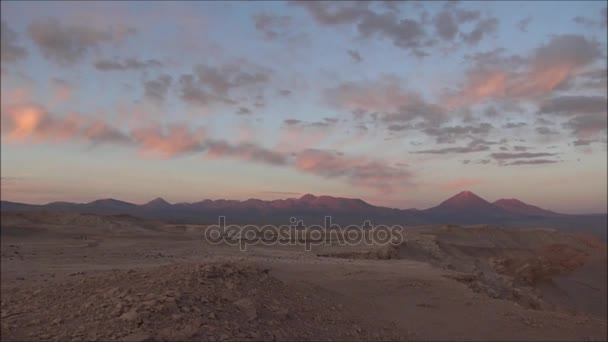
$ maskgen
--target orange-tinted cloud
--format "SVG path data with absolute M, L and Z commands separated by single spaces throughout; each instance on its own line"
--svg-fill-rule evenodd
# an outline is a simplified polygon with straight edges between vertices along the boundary
M 21 141 L 35 134 L 46 116 L 46 112 L 42 107 L 35 105 L 26 105 L 24 106 L 10 106 L 2 109 L 2 117 L 3 121 L 2 128 L 4 130 L 8 130 L 8 134 L 7 139 L 10 141 Z
M 520 57 L 500 58 L 493 54 L 492 63 L 481 65 L 473 65 L 467 74 L 467 78 L 458 91 L 450 94 L 444 100 L 442 105 L 450 109 L 475 104 L 484 100 L 529 98 L 546 96 L 575 77 L 587 67 L 602 57 L 602 53 L 598 43 L 577 35 L 562 35 L 553 37 L 548 43 L 538 48 L 525 60 Z
M 129 138 L 124 133 L 100 120 L 89 117 L 76 113 L 72 113 L 62 116 L 57 116 L 50 113 L 43 107 L 34 103 L 27 102 L 23 103 L 13 103 L 2 106 L 2 133 L 8 142 L 23 143 L 30 141 L 39 142 L 60 142 L 75 139 L 96 143 L 103 142 L 128 142 Z
M 173 125 L 163 128 L 158 124 L 154 124 L 146 127 L 134 129 L 131 134 L 134 141 L 138 146 L 144 155 L 155 154 L 166 158 L 188 153 L 199 152 L 205 149 L 204 142 L 205 132 L 203 128 L 193 132 L 186 126 L 182 125 Z
M 346 156 L 338 152 L 314 149 L 307 149 L 295 154 L 291 152 L 267 149 L 252 142 L 242 142 L 235 144 L 221 140 L 212 140 L 207 138 L 204 129 L 192 130 L 189 126 L 176 124 L 166 126 L 156 123 L 141 126 L 124 133 L 98 118 L 94 118 L 74 113 L 62 116 L 55 116 L 37 104 L 24 103 L 2 107 L 3 132 L 10 142 L 56 142 L 70 140 L 88 143 L 123 143 L 137 148 L 143 156 L 157 156 L 168 158 L 186 154 L 206 152 L 205 156 L 212 158 L 232 158 L 241 160 L 288 167 L 327 178 L 345 180 L 352 185 L 375 189 L 387 193 L 401 189 L 408 185 L 411 177 L 409 172 L 403 168 L 394 166 L 362 156 Z

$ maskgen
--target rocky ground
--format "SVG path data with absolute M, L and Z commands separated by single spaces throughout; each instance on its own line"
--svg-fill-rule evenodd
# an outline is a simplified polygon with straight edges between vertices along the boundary
M 263 269 L 241 262 L 172 265 L 139 270 L 120 270 L 109 272 L 78 273 L 52 286 L 21 286 L 7 290 L 11 295 L 2 298 L 2 340 L 110 340 L 141 341 L 206 340 L 332 340 L 403 339 L 388 327 L 359 326 L 353 315 L 324 292 L 305 287 L 288 286 L 270 275 L 268 269 Z
M 2 213 L 1 242 L 2 289 L 1 298 L 1 340 L 121 340 L 144 341 L 195 340 L 573 340 L 606 340 L 606 279 L 605 243 L 597 240 L 539 231 L 507 231 L 484 227 L 420 227 L 408 232 L 406 243 L 398 247 L 325 245 L 308 252 L 299 246 L 271 245 L 250 245 L 245 252 L 232 245 L 207 243 L 201 239 L 202 226 L 173 226 L 121 216 L 18 214 Z

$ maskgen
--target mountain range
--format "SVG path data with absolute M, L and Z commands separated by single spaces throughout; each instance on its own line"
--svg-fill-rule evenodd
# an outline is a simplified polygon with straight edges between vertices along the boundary
M 301 197 L 266 201 L 257 199 L 239 200 L 205 200 L 189 203 L 176 203 L 172 204 L 161 198 L 157 198 L 144 204 L 136 204 L 114 199 L 101 199 L 87 203 L 53 202 L 43 205 L 37 205 L 4 201 L 0 201 L 0 210 L 8 211 L 38 210 L 101 214 L 125 214 L 179 224 L 217 224 L 219 216 L 225 216 L 227 224 L 289 224 L 289 218 L 294 217 L 308 225 L 313 224 L 323 224 L 325 216 L 332 216 L 332 223 L 341 225 L 360 224 L 369 219 L 373 224 L 401 225 L 406 226 L 436 224 L 489 224 L 507 227 L 520 226 L 551 228 L 582 232 L 590 231 L 595 234 L 606 238 L 607 214 L 589 215 L 570 215 L 557 213 L 528 204 L 516 199 L 501 199 L 492 203 L 469 191 L 462 191 L 434 207 L 422 210 L 412 209 L 398 209 L 375 206 L 360 199 L 307 195 Z

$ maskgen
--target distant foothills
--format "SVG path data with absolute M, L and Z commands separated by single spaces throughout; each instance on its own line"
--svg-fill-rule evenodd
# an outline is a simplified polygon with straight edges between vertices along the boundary
M 433 207 L 425 210 L 388 208 L 372 205 L 360 199 L 307 195 L 301 197 L 268 201 L 252 199 L 242 201 L 234 200 L 204 200 L 197 202 L 172 204 L 159 197 L 144 204 L 135 204 L 114 199 L 102 199 L 86 203 L 54 202 L 43 205 L 37 205 L 4 201 L 0 202 L 2 211 L 56 211 L 110 215 L 125 214 L 179 224 L 217 224 L 219 216 L 225 216 L 228 224 L 290 224 L 290 218 L 294 217 L 307 225 L 314 224 L 323 224 L 325 216 L 332 216 L 332 223 L 340 225 L 361 224 L 366 220 L 370 220 L 372 224 L 400 225 L 405 226 L 440 224 L 485 224 L 507 227 L 550 228 L 599 235 L 606 238 L 607 214 L 578 215 L 570 215 L 558 213 L 525 203 L 516 199 L 501 199 L 492 203 L 469 191 L 463 191 Z

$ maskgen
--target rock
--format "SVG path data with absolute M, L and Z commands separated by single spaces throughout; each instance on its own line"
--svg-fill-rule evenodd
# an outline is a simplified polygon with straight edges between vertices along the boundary
M 151 299 L 153 300 L 149 300 L 142 302 L 141 301 L 141 305 L 146 306 L 153 306 L 157 303 L 155 299 Z
M 139 321 L 141 318 L 139 314 L 135 309 L 131 309 L 130 311 L 126 312 L 119 317 L 119 319 L 126 321 L 133 322 Z
M 136 332 L 122 338 L 121 340 L 127 342 L 138 342 L 151 341 L 152 339 L 152 335 L 146 332 Z
M 112 314 L 113 316 L 117 316 L 121 314 L 123 310 L 123 305 L 119 303 L 113 308 Z
M 251 300 L 247 298 L 243 298 L 233 303 L 237 306 L 242 310 L 250 321 L 256 319 L 257 317 L 257 311 L 255 307 L 255 305 Z
M 289 318 L 289 310 L 287 308 L 283 307 L 282 307 L 277 310 L 276 311 L 277 316 L 284 319 Z

